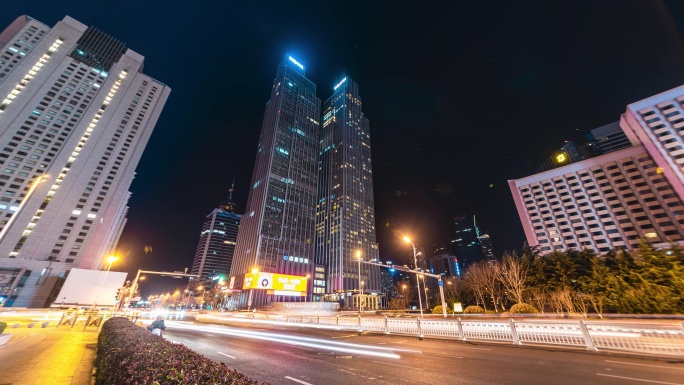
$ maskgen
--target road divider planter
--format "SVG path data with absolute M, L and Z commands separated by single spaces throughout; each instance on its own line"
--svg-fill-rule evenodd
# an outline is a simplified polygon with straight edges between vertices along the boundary
M 96 385 L 153 384 L 183 385 L 188 384 L 211 384 L 258 385 L 259 383 L 236 371 L 230 369 L 224 364 L 213 361 L 195 352 L 180 344 L 176 344 L 154 335 L 123 317 L 117 317 L 106 321 L 99 336 L 96 364 Z

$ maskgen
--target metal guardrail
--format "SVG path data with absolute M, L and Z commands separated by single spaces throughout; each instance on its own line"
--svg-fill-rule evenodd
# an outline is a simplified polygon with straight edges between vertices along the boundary
M 347 316 L 302 316 L 284 315 L 275 317 L 275 321 L 287 324 L 302 324 L 325 325 L 339 329 L 417 336 L 421 339 L 426 337 L 465 340 L 480 340 L 510 342 L 517 345 L 529 344 L 583 347 L 590 351 L 606 350 L 665 355 L 677 355 L 684 356 L 684 323 L 677 325 L 661 325 L 632 323 L 570 321 L 532 320 L 516 321 L 512 319 L 499 321 L 487 320 L 464 320 L 460 318 L 448 320 L 410 318 L 397 319 L 389 318 L 367 318 Z

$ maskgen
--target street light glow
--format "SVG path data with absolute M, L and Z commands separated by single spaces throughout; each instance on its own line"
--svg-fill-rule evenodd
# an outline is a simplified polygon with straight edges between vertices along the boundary
M 411 239 L 407 236 L 404 236 L 403 239 L 406 243 L 411 243 Z
M 256 268 L 253 268 L 251 272 L 253 273 L 251 274 L 257 274 L 259 271 L 259 269 L 255 267 Z
M 119 257 L 115 256 L 109 256 L 107 260 L 107 262 L 111 264 L 112 263 L 119 260 Z

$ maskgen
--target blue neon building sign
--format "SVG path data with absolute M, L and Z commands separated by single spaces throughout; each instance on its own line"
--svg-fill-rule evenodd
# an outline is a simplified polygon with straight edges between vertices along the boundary
M 341 85 L 347 81 L 347 77 L 344 77 L 338 84 L 334 86 L 334 87 L 335 92 Z
M 301 69 L 303 70 L 304 68 L 304 66 L 295 60 L 293 57 L 289 56 L 289 60 L 296 65 Z

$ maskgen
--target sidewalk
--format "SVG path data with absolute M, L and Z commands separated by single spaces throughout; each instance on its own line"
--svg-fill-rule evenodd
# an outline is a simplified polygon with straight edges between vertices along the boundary
M 55 327 L 54 322 L 44 329 L 39 326 L 30 329 L 25 326 L 15 329 L 10 326 L 5 330 L 5 334 L 13 334 L 11 340 L 4 345 L 0 345 L 0 385 L 8 384 L 15 385 L 90 385 L 94 380 L 92 373 L 99 331 L 92 327 L 84 331 L 79 327 L 72 329 L 68 326 Z

